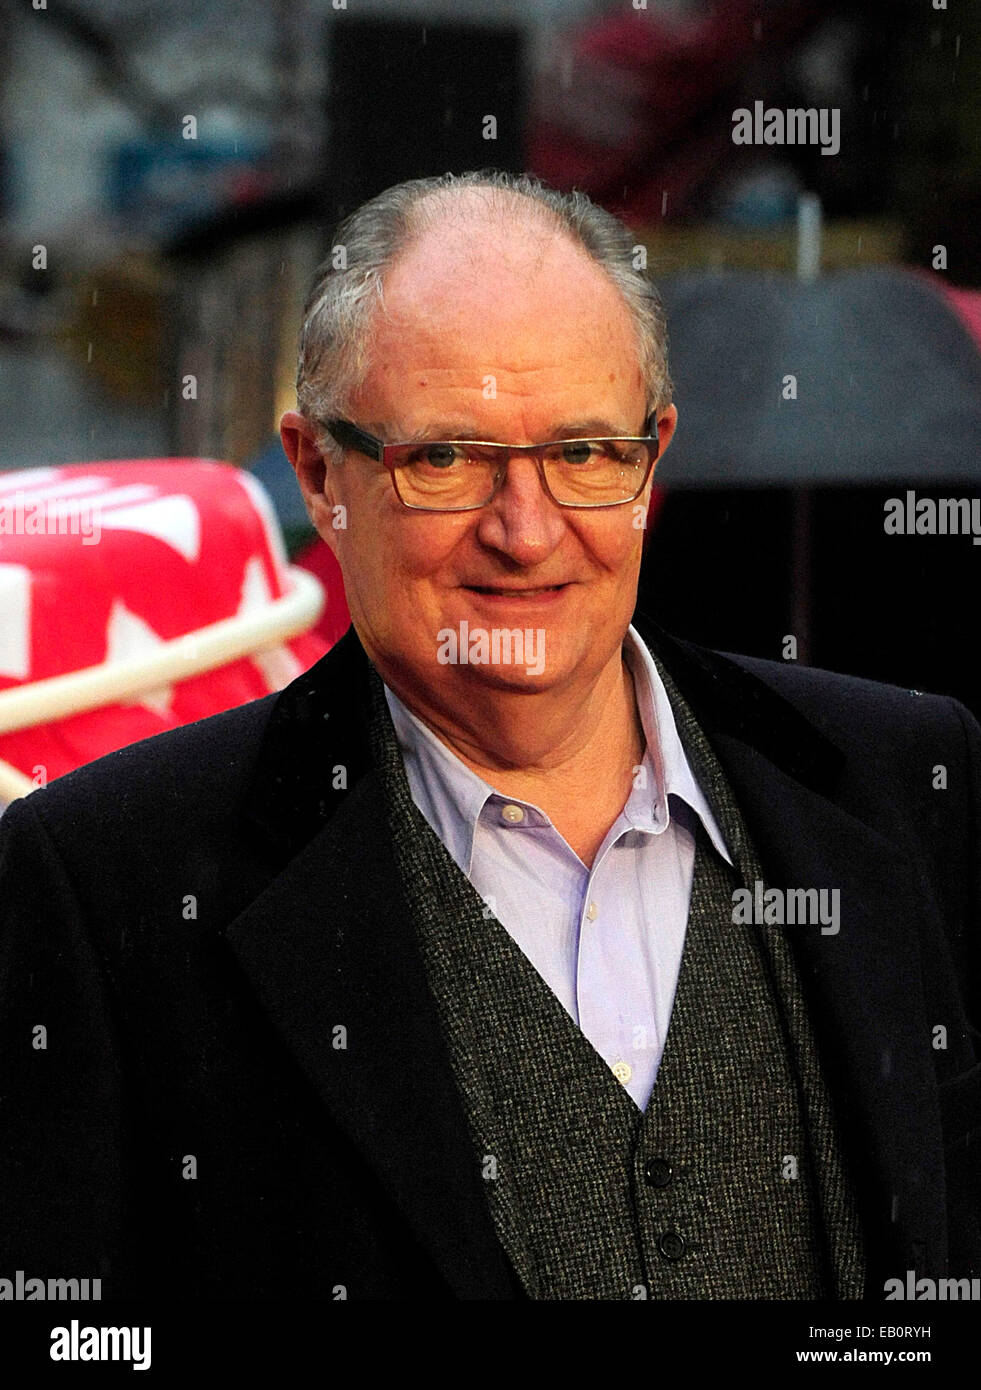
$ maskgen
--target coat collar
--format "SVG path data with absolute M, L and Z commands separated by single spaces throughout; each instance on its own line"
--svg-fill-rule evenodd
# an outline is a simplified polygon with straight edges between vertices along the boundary
M 409 934 L 381 785 L 368 754 L 367 723 L 370 665 L 353 626 L 325 657 L 277 696 L 264 738 L 245 815 L 257 848 L 270 859 L 275 878 L 226 932 L 227 938 L 270 1013 L 332 1112 L 361 1147 L 459 1297 L 506 1298 L 515 1295 L 474 1165 L 465 1116 L 423 969 Z M 932 912 L 900 851 L 832 799 L 845 770 L 846 755 L 796 708 L 734 659 L 671 636 L 639 612 L 633 623 L 664 664 L 701 724 L 733 787 L 771 886 L 840 888 L 844 924 L 838 937 L 788 927 L 813 1017 L 818 1045 L 856 1177 L 862 1214 L 871 1227 L 870 1280 L 943 1268 L 946 1257 L 939 1105 L 928 1049 L 916 946 L 918 919 Z M 330 1024 L 345 1023 L 350 1046 L 339 1053 L 332 1048 Z

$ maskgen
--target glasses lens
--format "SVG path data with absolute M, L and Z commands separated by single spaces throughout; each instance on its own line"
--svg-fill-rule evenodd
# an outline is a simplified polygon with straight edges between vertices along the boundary
M 427 442 L 404 446 L 396 452 L 395 465 L 396 479 L 400 496 L 409 505 L 437 510 L 482 506 L 493 494 L 496 471 L 501 462 L 496 449 L 482 449 L 464 442 Z
M 507 447 L 482 446 L 467 442 L 439 442 L 404 445 L 397 450 L 393 463 L 399 494 L 408 505 L 433 510 L 475 508 L 486 504 L 493 494 L 498 471 L 511 455 Z M 542 453 L 548 487 L 556 501 L 572 505 L 603 505 L 632 500 L 643 489 L 652 456 L 652 447 L 643 441 L 620 439 L 560 441 L 545 447 Z
M 550 491 L 557 501 L 577 505 L 598 505 L 631 500 L 638 495 L 645 482 L 652 453 L 651 446 L 642 441 L 623 439 L 565 441 L 554 444 L 544 451 L 545 472 Z

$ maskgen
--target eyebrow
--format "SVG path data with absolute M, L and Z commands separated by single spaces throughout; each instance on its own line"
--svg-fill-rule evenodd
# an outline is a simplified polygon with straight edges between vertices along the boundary
M 471 422 L 437 420 L 428 423 L 411 432 L 395 436 L 398 442 L 413 442 L 425 440 L 450 442 L 454 441 L 479 440 L 484 438 L 476 425 Z M 550 440 L 582 438 L 629 437 L 629 432 L 625 433 L 607 420 L 597 416 L 556 424 L 543 442 Z M 363 427 L 378 437 L 384 438 L 383 428 L 379 422 L 371 422 Z M 489 439 L 484 442 L 506 443 L 511 441 Z

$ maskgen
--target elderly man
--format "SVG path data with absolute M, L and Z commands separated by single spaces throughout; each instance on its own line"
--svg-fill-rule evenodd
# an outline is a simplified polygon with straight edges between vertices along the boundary
M 981 1073 L 976 1054 L 980 728 L 956 701 L 694 647 L 634 611 L 652 474 L 675 429 L 662 316 L 620 224 L 584 199 L 494 173 L 414 181 L 386 191 L 350 217 L 311 293 L 302 336 L 297 409 L 283 416 L 282 437 L 315 524 L 341 565 L 353 626 L 327 657 L 280 694 L 114 754 L 15 804 L 3 821 L 3 1103 L 0 1109 L 1 1247 L 11 1267 L 103 1278 L 106 1293 L 402 1299 L 883 1299 L 888 1279 L 966 1277 L 979 1272 L 978 1183 L 970 1154 L 981 1124 Z

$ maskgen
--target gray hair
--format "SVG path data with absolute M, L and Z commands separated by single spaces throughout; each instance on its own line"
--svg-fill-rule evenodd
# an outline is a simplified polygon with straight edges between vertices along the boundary
M 420 203 L 440 194 L 434 212 L 445 211 L 445 201 L 466 189 L 488 189 L 488 209 L 514 213 L 517 200 L 527 200 L 527 211 L 549 230 L 566 234 L 598 264 L 621 293 L 635 325 L 648 413 L 671 404 L 673 390 L 668 370 L 666 322 L 658 292 L 635 262 L 636 246 L 625 224 L 578 191 L 566 193 L 552 189 L 532 174 L 516 175 L 492 169 L 408 180 L 386 190 L 357 208 L 337 228 L 331 253 L 318 268 L 305 305 L 300 339 L 296 389 L 299 412 L 314 424 L 347 413 L 349 399 L 365 379 L 369 366 L 371 316 L 383 303 L 383 275 L 394 260 L 431 223 Z M 342 451 L 325 435 L 320 446 L 336 460 Z

